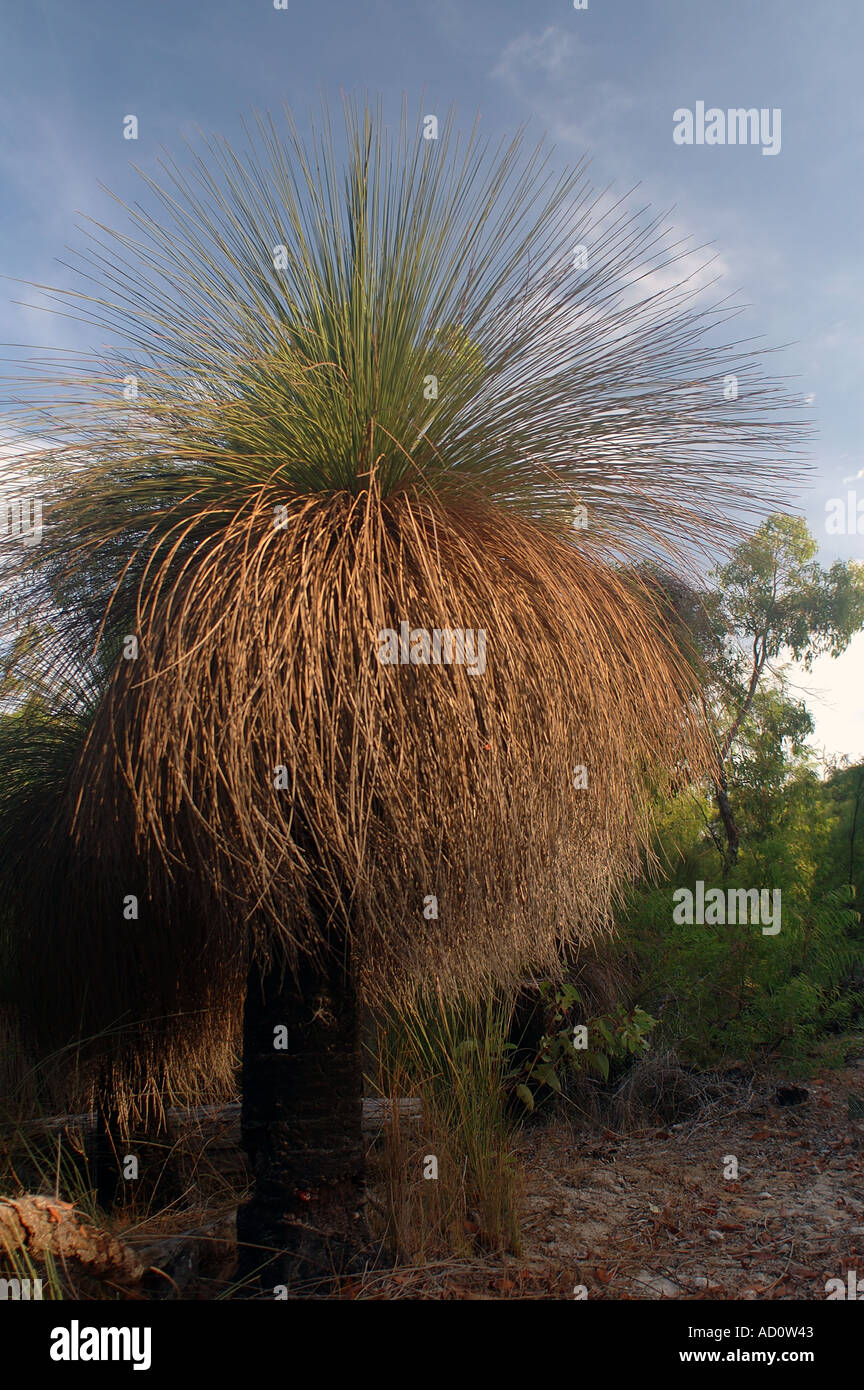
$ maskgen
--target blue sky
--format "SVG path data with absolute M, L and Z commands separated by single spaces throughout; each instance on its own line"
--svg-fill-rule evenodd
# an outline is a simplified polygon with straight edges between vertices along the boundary
M 150 0 L 143 6 L 104 0 L 30 0 L 7 8 L 0 25 L 5 77 L 0 95 L 0 272 L 26 281 L 72 283 L 58 259 L 82 237 L 74 230 L 78 211 L 115 224 L 121 219 L 99 183 L 129 201 L 139 196 L 132 162 L 153 173 L 161 147 L 180 154 L 181 138 L 199 127 L 235 138 L 250 107 L 276 109 L 287 100 L 301 124 L 324 90 L 335 107 L 342 88 L 383 95 L 386 113 L 396 116 L 404 92 L 410 109 L 442 113 L 454 102 L 465 126 L 480 112 L 481 127 L 495 139 L 527 121 L 537 139 L 547 134 L 562 165 L 590 153 L 592 182 L 622 193 L 639 183 L 638 202 L 669 209 L 679 234 L 713 246 L 724 287 L 752 306 L 738 327 L 768 344 L 790 344 L 777 366 L 812 398 L 816 426 L 811 487 L 798 501 L 822 547 L 821 559 L 864 558 L 864 536 L 826 534 L 826 500 L 852 491 L 864 499 L 864 395 L 859 386 L 864 358 L 864 286 L 860 266 L 864 206 L 864 105 L 859 98 L 864 9 L 859 0 L 725 0 L 592 0 L 578 12 L 570 0 L 287 0 L 287 10 L 275 10 L 272 0 Z M 838 662 L 820 662 L 807 688 L 827 692 L 827 704 L 812 697 L 820 741 L 832 751 L 864 755 L 864 636 Z M 700 101 L 708 107 L 781 109 L 780 154 L 765 156 L 758 145 L 676 145 L 672 112 Z M 0 341 L 90 347 L 93 339 L 71 322 L 10 303 L 33 294 L 0 281 Z M 132 113 L 140 120 L 138 141 L 123 140 L 123 118 Z

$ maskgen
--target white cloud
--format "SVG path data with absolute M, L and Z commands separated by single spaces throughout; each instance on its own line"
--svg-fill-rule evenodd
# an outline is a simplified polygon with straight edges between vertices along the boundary
M 580 157 L 593 147 L 614 156 L 617 123 L 637 106 L 637 98 L 617 83 L 594 76 L 590 46 L 570 30 L 552 24 L 541 31 L 523 33 L 507 43 L 490 75 L 504 84 L 515 98 L 530 108 L 555 143 L 570 146 Z M 623 300 L 634 303 L 679 287 L 682 294 L 697 296 L 730 270 L 722 256 L 707 248 L 699 249 L 697 236 L 679 220 L 665 231 L 649 254 L 655 268 L 642 267 L 642 274 L 623 291 Z M 598 193 L 592 202 L 591 219 L 598 237 L 619 218 L 626 220 L 636 206 L 618 190 L 610 188 Z M 668 299 L 657 310 L 669 313 Z M 583 241 L 582 234 L 574 234 L 574 243 Z M 674 258 L 667 264 L 662 263 L 670 253 Z M 592 248 L 587 238 L 590 267 Z M 617 134 L 625 140 L 626 130 Z
M 557 26 L 549 26 L 539 34 L 524 33 L 511 40 L 502 51 L 496 65 L 492 70 L 491 76 L 505 81 L 512 86 L 522 85 L 527 74 L 541 73 L 548 79 L 554 79 L 563 74 L 572 77 L 574 65 L 585 48 L 573 34 Z
M 508 88 L 514 98 L 525 103 L 538 118 L 554 141 L 576 147 L 582 155 L 589 147 L 604 143 L 611 126 L 635 106 L 635 98 L 618 83 L 597 77 L 592 69 L 590 48 L 572 32 L 559 26 L 550 26 L 539 32 L 524 32 L 506 44 L 490 74 Z

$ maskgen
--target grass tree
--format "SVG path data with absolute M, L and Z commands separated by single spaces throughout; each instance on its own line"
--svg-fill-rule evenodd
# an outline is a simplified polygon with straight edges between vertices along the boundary
M 711 766 L 694 678 L 636 572 L 639 560 L 662 553 L 682 564 L 733 536 L 735 519 L 770 501 L 795 452 L 797 407 L 744 343 L 727 340 L 728 302 L 705 308 L 697 275 L 661 219 L 592 191 L 581 166 L 555 174 L 550 156 L 516 138 L 495 148 L 447 120 L 384 127 L 380 111 L 347 101 L 344 135 L 325 117 L 308 135 L 259 117 L 241 154 L 217 138 L 192 149 L 187 170 L 165 161 L 120 233 L 95 225 L 78 266 L 92 281 L 80 290 L 46 293 L 110 336 L 110 345 L 31 386 L 29 426 L 42 440 L 45 533 L 40 544 L 15 550 L 27 603 L 54 622 L 45 651 L 110 649 L 109 673 L 54 822 L 65 851 L 63 891 L 46 869 L 33 1028 L 77 1034 L 121 1014 L 142 1020 L 133 1048 L 117 1048 L 115 1084 L 155 1086 L 171 1067 L 195 1068 L 219 1039 L 243 1023 L 243 1129 L 256 1173 L 255 1195 L 238 1217 L 242 1242 L 287 1252 L 280 1271 L 299 1278 L 349 1260 L 362 1243 L 359 1008 L 424 990 L 475 996 L 531 967 L 553 970 L 563 946 L 607 928 L 615 885 L 638 862 L 648 791 Z

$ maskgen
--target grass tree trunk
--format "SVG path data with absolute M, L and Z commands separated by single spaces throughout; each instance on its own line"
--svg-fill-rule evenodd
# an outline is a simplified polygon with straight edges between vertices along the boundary
M 276 966 L 264 970 L 255 960 L 250 967 L 244 1016 L 242 1124 L 243 1145 L 252 1163 L 255 1185 L 252 1199 L 238 1210 L 239 1279 L 258 1282 L 267 1291 L 281 1284 L 298 1290 L 363 1267 L 366 1236 L 363 1207 L 362 1071 L 358 1004 L 346 949 L 331 951 L 323 961 L 302 960 L 294 973 Z

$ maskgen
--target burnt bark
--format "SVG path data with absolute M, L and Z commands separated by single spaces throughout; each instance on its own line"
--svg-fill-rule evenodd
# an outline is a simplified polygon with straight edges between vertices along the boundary
M 300 1293 L 363 1267 L 367 1251 L 363 1204 L 362 1069 L 358 1005 L 347 946 L 343 939 L 320 959 L 301 958 L 293 972 L 277 964 L 265 969 L 254 959 L 250 966 L 244 1016 L 241 1134 L 256 1179 L 253 1198 L 238 1210 L 238 1278 L 272 1293 L 277 1284 Z

